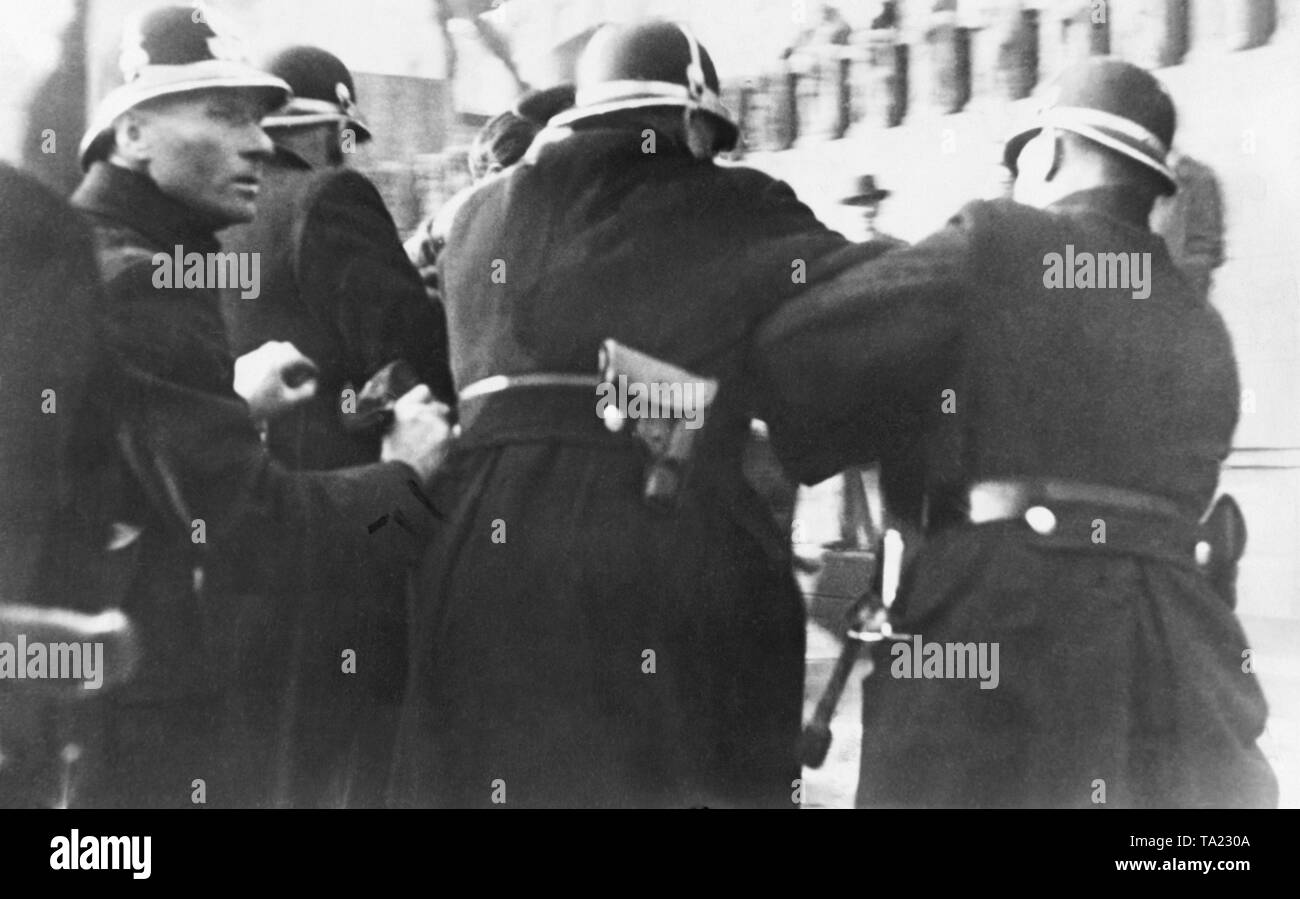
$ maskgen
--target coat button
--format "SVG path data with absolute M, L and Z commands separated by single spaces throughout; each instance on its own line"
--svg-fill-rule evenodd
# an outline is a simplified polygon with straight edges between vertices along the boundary
M 1204 568 L 1208 566 L 1212 557 L 1212 547 L 1210 543 L 1206 541 L 1200 541 L 1196 543 L 1194 550 L 1196 564 L 1200 567 Z
M 606 428 L 613 433 L 618 433 L 623 429 L 625 422 L 625 417 L 619 409 L 612 405 L 607 405 L 602 411 L 602 415 Z
M 1057 523 L 1056 515 L 1049 509 L 1042 506 L 1032 506 L 1025 511 L 1024 518 L 1032 530 L 1041 535 L 1049 535 L 1055 531 Z

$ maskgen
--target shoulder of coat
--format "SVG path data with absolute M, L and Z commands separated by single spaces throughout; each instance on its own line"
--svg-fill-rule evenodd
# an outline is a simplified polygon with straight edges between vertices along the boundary
M 288 177 L 298 182 L 295 191 L 299 195 L 298 204 L 306 209 L 314 208 L 324 201 L 354 205 L 370 205 L 377 201 L 382 205 L 382 199 L 372 182 L 362 173 L 346 168 L 329 168 L 287 173 Z
M 137 245 L 122 244 L 109 247 L 100 253 L 100 267 L 103 281 L 111 287 L 120 282 L 131 281 L 146 275 L 150 281 L 156 265 L 155 259 L 160 255 L 171 257 L 163 251 Z
M 445 240 L 449 238 L 457 220 L 462 212 L 479 207 L 488 202 L 495 195 L 500 195 L 506 182 L 523 164 L 518 164 L 495 173 L 474 184 L 465 187 L 449 198 L 435 214 L 430 222 L 429 233 L 433 239 Z

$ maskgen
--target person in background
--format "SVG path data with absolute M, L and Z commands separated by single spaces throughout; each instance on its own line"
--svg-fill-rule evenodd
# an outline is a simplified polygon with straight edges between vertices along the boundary
M 855 179 L 849 193 L 838 202 L 843 205 L 859 209 L 863 228 L 862 237 L 863 241 L 874 241 L 883 242 L 889 250 L 907 245 L 905 241 L 879 231 L 877 225 L 881 203 L 890 196 L 891 192 L 878 186 L 874 174 L 865 174 Z
M 261 121 L 274 146 L 262 172 L 257 217 L 220 232 L 224 250 L 260 257 L 260 289 L 252 296 L 233 286 L 222 291 L 222 309 L 233 352 L 241 355 L 271 342 L 291 344 L 313 361 L 318 386 L 313 397 L 268 424 L 265 439 L 273 457 L 291 470 L 318 471 L 378 461 L 382 429 L 361 426 L 356 393 L 382 370 L 400 363 L 413 381 L 427 383 L 436 399 L 453 404 L 442 306 L 427 300 L 418 275 L 404 255 L 393 220 L 373 183 L 345 165 L 351 150 L 372 137 L 359 112 L 353 75 L 337 56 L 314 46 L 290 46 L 271 55 L 262 68 L 289 84 L 294 98 Z M 240 593 L 237 629 L 241 635 L 241 690 L 231 695 L 229 744 L 243 746 L 249 771 L 264 776 L 261 784 L 247 780 L 251 804 L 291 807 L 375 806 L 381 802 L 396 714 L 405 676 L 405 572 L 374 566 L 360 546 L 338 576 L 316 595 L 293 597 L 310 573 L 295 573 L 286 584 L 259 578 L 259 589 Z M 346 649 L 357 652 L 356 673 L 341 672 L 338 658 Z M 266 588 L 282 591 L 283 596 L 267 597 Z
M 1157 201 L 1152 213 L 1151 229 L 1164 238 L 1174 261 L 1192 284 L 1198 296 L 1208 302 L 1212 287 L 1213 273 L 1225 260 L 1224 240 L 1225 230 L 1222 194 L 1217 177 L 1209 166 L 1175 149 L 1170 152 L 1169 163 L 1174 172 L 1177 188 L 1176 192 Z
M 885 515 L 880 494 L 879 472 L 877 467 L 863 468 L 854 467 L 845 471 L 842 476 L 842 498 L 840 508 L 840 539 L 830 548 L 839 549 L 864 550 L 874 548 L 884 525 Z M 878 186 L 874 174 L 865 174 L 855 179 L 848 194 L 838 202 L 843 205 L 860 209 L 863 240 L 876 243 L 890 250 L 907 246 L 905 241 L 879 231 L 877 225 L 881 203 L 892 193 Z
M 87 778 L 83 804 L 95 807 L 184 807 L 249 804 L 248 783 L 258 783 L 262 772 L 242 770 L 220 741 L 224 714 L 243 646 L 233 596 L 240 587 L 285 605 L 339 578 L 358 557 L 398 569 L 413 559 L 434 522 L 417 493 L 441 462 L 450 441 L 449 411 L 422 384 L 395 401 L 392 426 L 381 441 L 380 462 L 330 471 L 294 472 L 273 457 L 258 434 L 249 402 L 234 390 L 234 366 L 216 287 L 203 272 L 178 284 L 165 277 L 175 253 L 213 260 L 221 248 L 215 233 L 257 214 L 262 172 L 274 149 L 259 120 L 289 99 L 289 85 L 231 55 L 228 33 L 215 31 L 213 11 L 171 5 L 145 13 L 125 30 L 122 58 L 124 82 L 97 105 L 79 151 L 85 177 L 71 200 L 94 230 L 105 295 L 95 312 L 96 343 L 104 364 L 87 400 L 117 439 L 112 469 L 125 487 L 120 519 L 134 525 L 138 561 L 121 606 L 139 627 L 142 659 L 135 679 L 105 701 L 103 750 Z M 263 410 L 273 415 L 301 399 L 285 379 L 302 365 L 300 353 L 264 354 L 264 391 L 253 378 L 249 394 L 280 398 Z M 412 528 L 376 528 L 400 513 Z M 271 585 L 307 577 L 294 591 L 277 591 Z
M 467 162 L 473 182 L 447 200 L 437 212 L 422 221 L 404 245 L 407 256 L 420 273 L 429 301 L 441 305 L 437 267 L 438 258 L 455 215 L 471 192 L 486 179 L 510 167 L 521 159 L 552 116 L 572 106 L 574 99 L 573 85 L 560 85 L 543 90 L 531 91 L 518 99 L 514 106 L 489 120 L 476 135 L 467 153 Z

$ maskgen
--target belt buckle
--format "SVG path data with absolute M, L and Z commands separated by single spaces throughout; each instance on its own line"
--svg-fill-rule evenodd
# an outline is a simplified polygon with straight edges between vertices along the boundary
M 1057 514 L 1049 507 L 1033 500 L 1036 499 L 1024 485 L 1007 481 L 984 481 L 972 487 L 969 493 L 969 521 L 974 524 L 1021 519 L 1038 535 L 1047 536 L 1055 532 L 1058 525 Z
M 971 488 L 968 495 L 969 504 L 968 519 L 972 524 L 983 524 L 1017 517 L 1013 510 L 1023 507 L 1026 503 L 1025 491 L 1019 484 L 1003 481 L 983 481 Z
M 1057 518 L 1050 508 L 1042 505 L 1034 505 L 1026 509 L 1022 517 L 1031 529 L 1041 536 L 1050 536 L 1057 528 Z

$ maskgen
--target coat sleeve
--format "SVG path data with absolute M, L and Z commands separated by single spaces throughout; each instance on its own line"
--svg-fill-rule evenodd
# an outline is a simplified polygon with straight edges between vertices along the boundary
M 944 229 L 916 245 L 859 260 L 829 278 L 810 284 L 805 292 L 766 317 L 755 334 L 748 366 L 755 380 L 762 418 L 769 424 L 774 447 L 786 468 L 804 484 L 816 483 L 851 465 L 870 464 L 906 438 L 930 407 L 940 408 L 943 375 L 956 352 L 963 312 L 962 298 L 973 282 L 973 261 L 977 253 L 968 216 L 960 214 Z
M 451 402 L 454 397 L 448 359 L 446 319 L 441 302 L 431 302 L 399 239 L 395 226 L 376 188 L 358 172 L 340 171 L 323 180 L 309 200 L 297 239 L 297 274 L 302 296 L 319 320 L 343 341 L 349 379 L 359 386 L 390 362 L 400 358 L 408 362 L 441 401 Z
M 246 402 L 232 390 L 233 364 L 216 300 L 202 291 L 157 289 L 151 283 L 151 264 L 130 265 L 108 284 L 110 300 L 101 319 L 114 374 L 101 400 L 110 405 L 148 480 L 145 492 L 163 500 L 151 504 L 166 528 L 186 529 L 202 518 L 209 542 L 273 556 L 278 564 L 308 570 L 325 567 L 301 563 L 361 552 L 395 565 L 415 560 L 434 521 L 412 487 L 418 476 L 408 465 L 392 462 L 328 472 L 292 472 L 271 459 L 253 425 Z M 411 528 L 386 527 L 370 532 L 375 522 L 400 515 Z
M 1187 168 L 1186 236 L 1181 252 L 1184 257 L 1196 260 L 1210 271 L 1224 263 L 1224 225 L 1223 206 L 1220 188 L 1212 169 L 1198 162 L 1192 162 Z
M 0 507 L 0 602 L 53 602 L 78 606 L 83 596 L 41 588 L 38 582 L 42 557 L 60 553 L 59 565 L 84 569 L 99 563 L 96 554 L 76 559 L 60 545 L 72 529 L 85 532 L 88 543 L 103 537 L 113 499 L 108 492 L 81 490 L 82 471 L 98 471 L 112 444 L 104 422 L 86 410 L 82 401 L 94 379 L 97 352 L 92 313 L 103 303 L 93 245 L 88 226 L 66 202 L 31 177 L 0 164 L 0 316 L 0 479 L 6 496 Z
M 1192 282 L 1201 298 L 1208 297 L 1214 270 L 1224 263 L 1224 233 L 1223 206 L 1219 185 L 1211 169 L 1199 163 L 1191 163 L 1189 182 L 1179 189 L 1186 191 L 1186 198 L 1182 206 L 1185 217 L 1183 246 L 1179 248 L 1178 263 Z

